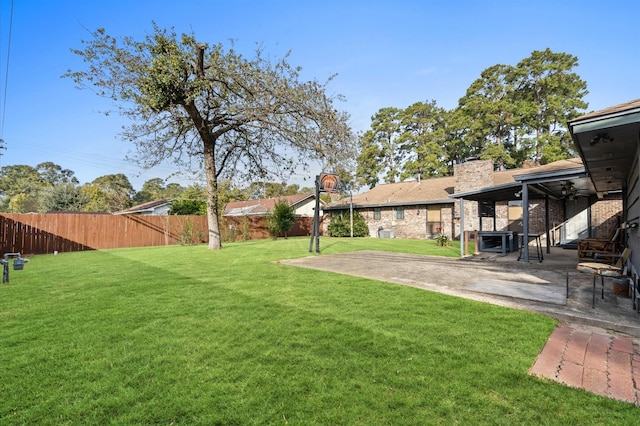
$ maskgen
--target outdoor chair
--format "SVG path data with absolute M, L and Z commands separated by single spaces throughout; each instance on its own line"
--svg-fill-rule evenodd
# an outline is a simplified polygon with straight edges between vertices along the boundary
M 578 241 L 578 255 L 579 261 L 599 261 L 607 263 L 614 263 L 620 254 L 620 239 L 622 228 L 617 228 L 608 239 L 590 238 L 583 239 Z
M 577 268 L 578 271 L 584 273 L 589 273 L 593 275 L 593 286 L 592 307 L 595 307 L 596 282 L 598 275 L 601 280 L 602 293 L 601 298 L 604 299 L 604 278 L 606 277 L 619 278 L 626 274 L 626 263 L 631 253 L 631 248 L 626 248 L 619 257 L 615 265 L 611 265 L 597 262 L 584 262 L 578 263 Z

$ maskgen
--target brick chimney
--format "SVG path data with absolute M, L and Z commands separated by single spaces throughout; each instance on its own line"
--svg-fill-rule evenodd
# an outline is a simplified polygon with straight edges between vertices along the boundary
M 454 164 L 454 193 L 465 192 L 494 185 L 493 175 L 494 171 L 492 160 L 473 160 L 462 163 Z

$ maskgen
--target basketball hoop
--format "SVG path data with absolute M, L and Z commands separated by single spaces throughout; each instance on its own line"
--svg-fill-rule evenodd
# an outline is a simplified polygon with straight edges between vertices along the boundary
M 330 194 L 338 191 L 336 191 L 338 185 L 339 179 L 337 175 L 325 174 L 320 174 L 320 191 Z

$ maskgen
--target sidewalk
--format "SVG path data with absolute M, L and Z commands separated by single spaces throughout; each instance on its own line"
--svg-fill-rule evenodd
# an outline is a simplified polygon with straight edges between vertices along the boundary
M 589 392 L 606 397 L 640 405 L 640 339 L 617 336 L 604 330 L 579 328 L 568 325 L 562 325 L 555 329 L 531 369 L 530 374 L 562 383 L 572 387 L 582 388 Z

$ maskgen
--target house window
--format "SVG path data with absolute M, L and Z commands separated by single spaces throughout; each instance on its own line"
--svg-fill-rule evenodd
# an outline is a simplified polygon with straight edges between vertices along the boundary
M 433 236 L 442 231 L 441 210 L 439 205 L 429 205 L 427 208 L 427 233 Z
M 394 210 L 396 211 L 396 219 L 401 220 L 405 219 L 404 218 L 404 208 L 402 207 L 398 207 Z
M 374 208 L 374 220 L 380 220 L 381 218 L 381 209 L 379 208 Z

